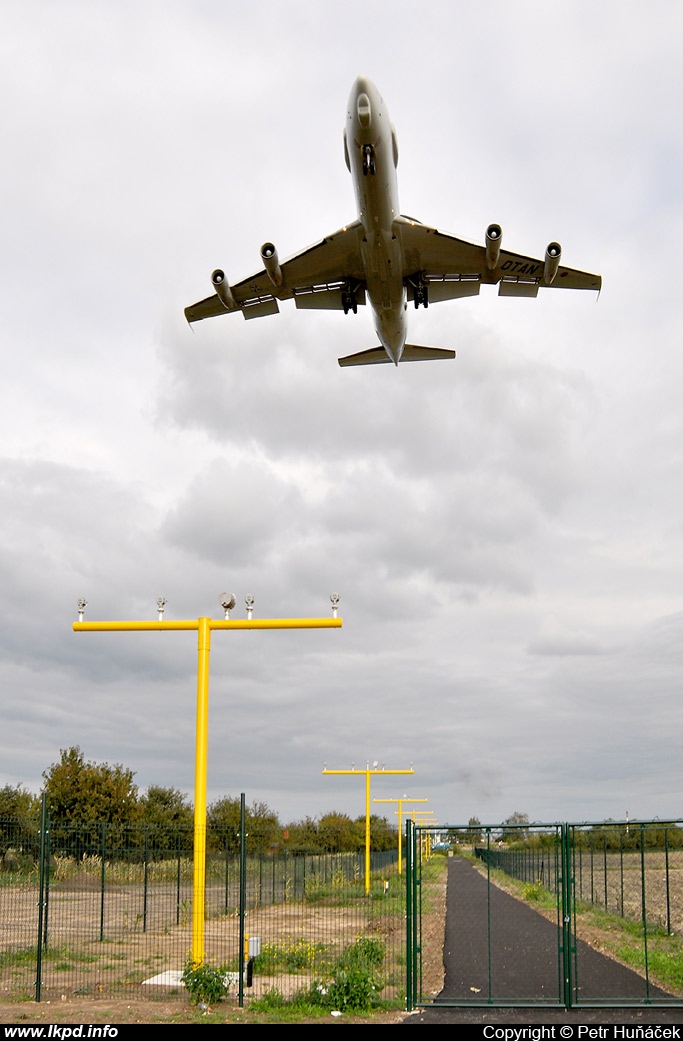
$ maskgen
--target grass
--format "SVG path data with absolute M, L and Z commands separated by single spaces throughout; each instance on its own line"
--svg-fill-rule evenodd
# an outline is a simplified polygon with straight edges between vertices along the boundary
M 642 924 L 586 905 L 578 905 L 577 910 L 577 925 L 580 931 L 582 927 L 599 934 L 601 945 L 616 958 L 645 976 L 646 962 Z M 678 995 L 683 995 L 683 941 L 680 936 L 667 934 L 660 926 L 648 924 L 647 933 L 647 967 L 650 980 Z
M 44 950 L 42 956 L 44 960 L 56 962 L 55 969 L 63 968 L 72 969 L 74 962 L 83 963 L 89 963 L 97 961 L 97 957 L 63 945 L 56 947 L 49 947 Z M 0 952 L 0 968 L 30 965 L 35 964 L 37 955 L 36 945 Z

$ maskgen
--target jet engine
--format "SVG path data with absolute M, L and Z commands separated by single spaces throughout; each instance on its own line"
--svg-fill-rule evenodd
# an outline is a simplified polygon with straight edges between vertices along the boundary
M 272 242 L 265 242 L 261 248 L 261 255 L 265 268 L 267 274 L 274 286 L 279 287 L 282 283 L 282 274 L 276 249 Z
M 486 246 L 486 257 L 487 267 L 493 271 L 497 267 L 502 240 L 502 228 L 497 224 L 492 224 L 487 227 L 485 238 Z
M 544 282 L 549 285 L 552 284 L 558 270 L 562 251 L 559 242 L 552 242 L 546 247 L 544 270 Z
M 225 274 L 221 269 L 217 269 L 212 272 L 211 279 L 212 283 L 219 298 L 227 310 L 235 310 L 238 306 L 233 295 L 229 284 L 226 279 Z

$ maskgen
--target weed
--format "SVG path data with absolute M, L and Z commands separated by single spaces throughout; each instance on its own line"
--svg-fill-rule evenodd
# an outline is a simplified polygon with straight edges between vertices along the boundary
M 281 943 L 264 943 L 261 948 L 261 953 L 254 959 L 254 971 L 266 975 L 274 975 L 280 972 L 294 973 L 307 970 L 319 963 L 320 959 L 328 949 L 328 945 L 311 941 L 302 937 L 298 940 L 288 939 Z
M 187 960 L 181 979 L 189 994 L 192 1004 L 215 1004 L 224 998 L 228 992 L 228 987 L 226 983 L 226 969 L 224 965 L 219 967 L 206 962 L 201 963 Z
M 344 949 L 338 961 L 339 967 L 347 970 L 358 969 L 368 969 L 380 967 L 384 961 L 386 952 L 386 945 L 382 940 L 365 937 L 359 935 L 353 944 Z
M 527 883 L 522 886 L 522 895 L 524 899 L 530 902 L 539 902 L 543 894 L 544 888 L 539 879 L 535 883 Z

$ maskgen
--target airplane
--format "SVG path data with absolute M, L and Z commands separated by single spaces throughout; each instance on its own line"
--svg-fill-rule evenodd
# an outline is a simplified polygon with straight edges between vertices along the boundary
M 336 309 L 356 315 L 358 306 L 369 302 L 380 346 L 338 359 L 340 367 L 455 358 L 453 350 L 407 344 L 407 309 L 409 299 L 417 307 L 478 295 L 482 284 L 499 286 L 500 296 L 535 298 L 540 288 L 601 289 L 601 276 L 560 266 L 562 251 L 558 241 L 548 244 L 543 261 L 502 250 L 502 227 L 492 222 L 487 229 L 483 246 L 447 234 L 399 213 L 397 181 L 398 148 L 396 133 L 381 94 L 368 78 L 360 75 L 353 85 L 348 103 L 344 140 L 345 161 L 354 182 L 358 219 L 281 263 L 274 244 L 266 241 L 260 249 L 264 269 L 232 286 L 220 268 L 210 275 L 215 294 L 184 309 L 188 323 L 240 310 L 245 320 L 278 313 L 278 302 L 293 298 L 298 309 Z

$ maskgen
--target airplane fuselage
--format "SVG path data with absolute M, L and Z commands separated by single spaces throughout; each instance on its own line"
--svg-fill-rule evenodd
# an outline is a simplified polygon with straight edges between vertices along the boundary
M 345 134 L 345 143 L 347 162 L 353 179 L 359 218 L 363 226 L 362 258 L 367 282 L 367 293 L 373 312 L 375 328 L 382 345 L 393 362 L 398 365 L 406 340 L 406 292 L 403 279 L 403 264 L 401 240 L 394 223 L 399 216 L 397 177 L 396 171 L 398 156 L 396 136 L 383 99 L 372 82 L 362 75 L 356 79 L 349 98 Z

